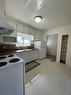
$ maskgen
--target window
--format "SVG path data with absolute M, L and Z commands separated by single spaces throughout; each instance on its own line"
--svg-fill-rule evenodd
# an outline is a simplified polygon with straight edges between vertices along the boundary
M 17 46 L 25 46 L 23 47 L 27 46 L 31 46 L 32 43 L 34 39 L 34 36 L 32 35 L 22 33 L 18 33 L 17 36 Z

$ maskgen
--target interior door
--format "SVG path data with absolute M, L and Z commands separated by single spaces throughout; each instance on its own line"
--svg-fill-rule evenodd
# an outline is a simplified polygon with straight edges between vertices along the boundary
M 47 58 L 48 58 L 52 61 L 56 61 L 57 51 L 58 38 L 58 35 L 56 34 L 52 35 L 48 35 L 47 38 Z
M 65 64 L 66 63 L 66 59 L 67 49 L 68 39 L 68 35 L 64 35 L 62 36 L 62 40 L 61 51 L 60 62 Z

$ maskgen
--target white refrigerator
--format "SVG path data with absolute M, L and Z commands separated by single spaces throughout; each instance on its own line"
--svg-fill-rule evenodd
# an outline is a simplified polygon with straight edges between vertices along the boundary
M 46 57 L 46 42 L 44 41 L 35 41 L 34 43 L 34 47 L 35 49 L 39 49 L 39 59 L 42 59 Z

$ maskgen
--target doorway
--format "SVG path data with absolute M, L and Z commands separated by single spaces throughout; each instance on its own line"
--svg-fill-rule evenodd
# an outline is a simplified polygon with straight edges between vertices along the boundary
M 61 51 L 60 62 L 65 64 L 66 62 L 67 49 L 68 41 L 68 36 L 70 35 L 62 35 L 62 40 Z
M 47 38 L 47 58 L 54 62 L 56 61 L 57 51 L 58 38 L 58 35 L 56 34 L 52 35 L 48 35 Z

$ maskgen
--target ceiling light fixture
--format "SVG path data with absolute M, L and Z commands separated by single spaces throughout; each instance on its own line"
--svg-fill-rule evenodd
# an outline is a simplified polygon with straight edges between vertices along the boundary
M 35 19 L 35 20 L 38 24 L 42 19 L 42 16 L 36 16 Z

